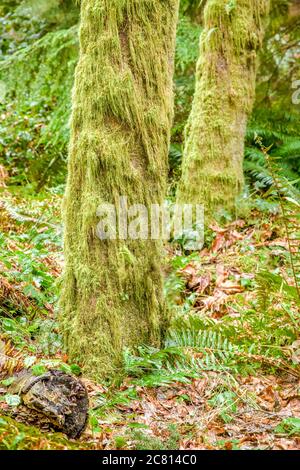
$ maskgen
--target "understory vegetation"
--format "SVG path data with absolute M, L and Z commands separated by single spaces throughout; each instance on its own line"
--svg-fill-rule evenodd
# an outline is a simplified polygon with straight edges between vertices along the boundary
M 247 130 L 244 166 L 246 186 L 236 205 L 236 213 L 220 212 L 206 230 L 204 247 L 198 251 L 186 251 L 184 240 L 167 243 L 164 248 L 165 269 L 164 288 L 171 320 L 162 348 L 155 348 L 145 344 L 133 350 L 124 350 L 122 368 L 114 380 L 98 383 L 85 377 L 79 364 L 70 360 L 65 352 L 58 322 L 58 302 L 63 268 L 61 206 L 65 186 L 71 92 L 78 53 L 78 7 L 71 2 L 48 1 L 26 2 L 5 0 L 0 7 L 0 361 L 0 449 L 62 449 L 300 449 L 300 443 L 300 182 L 299 104 L 292 103 L 293 82 L 299 79 L 299 15 L 287 15 L 288 1 L 276 2 L 261 54 L 255 106 Z M 87 387 L 90 401 L 89 423 L 80 439 L 71 440 L 47 427 L 43 430 L 24 424 L 16 412 L 21 402 L 20 397 L 7 389 L 14 379 L 6 374 L 26 369 L 38 376 L 54 368 L 80 378 Z M 182 1 L 177 35 L 175 83 L 175 114 L 169 158 L 168 200 L 173 201 L 181 169 L 184 130 L 192 102 L 199 38 L 202 27 L 200 2 Z

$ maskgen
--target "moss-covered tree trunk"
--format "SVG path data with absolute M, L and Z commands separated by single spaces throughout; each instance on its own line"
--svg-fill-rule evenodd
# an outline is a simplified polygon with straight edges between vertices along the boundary
M 205 205 L 206 218 L 210 219 L 213 212 L 222 208 L 232 210 L 236 197 L 243 185 L 243 156 L 247 117 L 251 111 L 254 101 L 257 64 L 257 52 L 262 45 L 265 23 L 269 8 L 269 0 L 208 0 L 204 12 L 204 29 L 200 38 L 200 57 L 197 65 L 196 78 L 196 87 L 192 109 L 186 129 L 186 138 L 183 159 L 182 175 L 177 194 L 177 201 L 187 203 L 200 203 Z
M 173 104 L 172 87 L 173 61 L 178 4 L 178 0 L 81 0 L 80 57 L 76 71 L 73 98 L 72 124 L 67 187 L 64 206 L 65 243 L 64 248 L 66 261 L 61 302 L 62 314 L 61 318 L 67 350 L 72 359 L 83 363 L 86 373 L 98 378 L 112 375 L 119 367 L 123 348 L 136 346 L 144 343 L 159 344 L 165 318 L 161 274 L 161 242 L 149 240 L 129 240 L 123 235 L 123 239 L 101 241 L 97 236 L 97 208 L 104 203 L 119 205 L 121 196 L 128 197 L 128 205 L 139 203 L 149 208 L 151 203 L 160 203 L 164 196 L 167 172 L 167 160 Z

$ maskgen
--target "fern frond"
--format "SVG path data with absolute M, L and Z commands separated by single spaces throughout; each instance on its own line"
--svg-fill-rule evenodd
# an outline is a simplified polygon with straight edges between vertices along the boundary
M 279 275 L 272 273 L 268 271 L 261 271 L 256 277 L 257 287 L 256 291 L 257 295 L 258 305 L 261 310 L 264 311 L 267 309 L 269 304 L 271 300 L 271 295 L 278 292 L 283 294 L 289 299 L 294 301 L 298 301 L 298 292 L 296 287 L 290 285 Z

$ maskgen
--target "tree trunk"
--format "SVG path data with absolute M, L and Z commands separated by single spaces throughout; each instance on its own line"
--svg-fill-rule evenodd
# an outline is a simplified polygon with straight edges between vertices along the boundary
M 257 51 L 261 47 L 264 33 L 264 24 L 269 8 L 269 0 L 238 0 L 234 1 L 222 0 L 208 0 L 204 11 L 204 29 L 200 39 L 200 56 L 196 73 L 196 89 L 192 109 L 186 129 L 186 139 L 183 158 L 182 177 L 179 184 L 177 196 L 178 202 L 204 204 L 206 219 L 211 219 L 212 213 L 223 208 L 231 211 L 234 207 L 235 200 L 243 185 L 243 167 L 244 139 L 246 130 L 247 118 L 252 109 L 255 96 L 255 88 L 257 64 Z
M 97 378 L 110 377 L 120 366 L 122 349 L 146 343 L 159 345 L 165 318 L 161 273 L 161 241 L 120 239 L 101 241 L 96 234 L 98 205 L 105 203 L 119 205 L 121 196 L 128 197 L 128 205 L 139 203 L 148 207 L 153 203 L 161 203 L 164 197 L 167 173 L 167 161 L 173 103 L 172 80 L 178 0 L 83 0 L 81 4 L 80 55 L 75 77 L 68 175 L 64 204 L 65 242 L 64 247 L 66 263 L 61 301 L 62 313 L 61 317 L 67 351 L 72 358 L 82 363 L 86 373 Z

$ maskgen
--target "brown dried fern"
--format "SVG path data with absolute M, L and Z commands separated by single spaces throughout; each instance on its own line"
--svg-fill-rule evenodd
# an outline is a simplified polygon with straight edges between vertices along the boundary
M 0 380 L 7 376 L 10 376 L 18 372 L 24 368 L 23 359 L 21 353 L 14 348 L 9 341 L 2 338 L 0 338 Z

